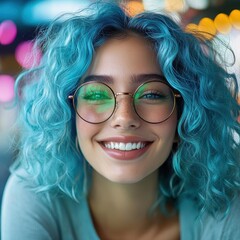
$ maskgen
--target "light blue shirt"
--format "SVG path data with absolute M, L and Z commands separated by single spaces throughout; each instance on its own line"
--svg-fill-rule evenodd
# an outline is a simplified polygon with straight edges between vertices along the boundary
M 9 179 L 4 192 L 2 210 L 2 240 L 91 240 L 99 240 L 92 221 L 87 200 L 84 198 L 78 203 L 66 196 L 58 197 L 53 198 L 46 194 L 37 194 L 30 190 L 29 183 L 20 179 L 13 174 Z M 196 220 L 197 212 L 191 202 L 183 201 L 180 205 L 179 214 L 180 218 L 181 240 L 240 240 L 240 202 L 236 200 L 229 215 L 221 221 L 216 220 L 210 216 L 205 216 L 202 225 Z

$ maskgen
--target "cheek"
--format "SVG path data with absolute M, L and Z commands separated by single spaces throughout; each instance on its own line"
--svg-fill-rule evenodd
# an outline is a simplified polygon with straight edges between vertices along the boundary
M 163 123 L 162 127 L 159 128 L 159 132 L 162 132 L 162 135 L 166 137 L 166 138 L 170 137 L 168 138 L 174 138 L 176 134 L 177 122 L 177 111 L 175 111 L 171 117 L 165 122 Z
M 80 118 L 77 118 L 76 123 L 76 127 L 78 143 L 81 150 L 81 151 L 87 160 L 91 161 L 96 158 L 94 149 L 96 146 L 96 142 L 94 139 L 96 135 L 100 132 L 103 127 L 102 124 L 91 124 L 84 121 Z
M 86 134 L 84 130 L 85 129 L 84 124 L 77 116 L 76 123 L 76 128 L 78 140 L 79 140 L 84 137 L 81 137 Z
M 96 132 L 93 125 L 88 123 L 79 118 L 77 118 L 76 123 L 77 138 L 79 147 L 84 157 L 89 160 L 90 157 L 92 152 L 92 139 Z
M 160 140 L 160 143 L 163 148 L 163 145 L 166 151 L 171 151 L 172 147 L 172 144 L 177 141 L 176 140 L 177 132 L 176 134 L 177 122 L 177 115 L 175 112 L 167 121 L 162 123 L 157 126 L 156 125 L 155 131 L 153 130 Z
M 96 127 L 95 125 L 91 124 L 88 123 L 79 118 L 77 118 L 76 122 L 76 126 L 78 141 L 81 149 L 84 145 L 87 145 L 84 143 L 88 143 L 96 133 L 97 132 Z

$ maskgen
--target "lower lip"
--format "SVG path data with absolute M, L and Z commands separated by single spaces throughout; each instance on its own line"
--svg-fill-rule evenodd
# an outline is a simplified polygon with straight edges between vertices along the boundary
M 144 148 L 140 149 L 137 149 L 129 151 L 123 151 L 115 149 L 111 149 L 107 148 L 103 145 L 100 144 L 103 150 L 112 158 L 119 160 L 125 160 L 125 161 L 129 160 L 133 160 L 140 157 L 141 156 L 147 151 L 151 144 L 147 144 Z

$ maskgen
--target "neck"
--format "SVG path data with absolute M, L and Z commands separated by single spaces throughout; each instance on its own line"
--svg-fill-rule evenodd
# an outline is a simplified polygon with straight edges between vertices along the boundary
M 142 230 L 152 224 L 154 220 L 154 216 L 150 217 L 149 212 L 153 204 L 156 200 L 158 191 L 158 172 L 156 171 L 138 183 L 130 184 L 115 183 L 108 180 L 94 171 L 93 174 L 93 180 L 89 195 L 89 203 L 96 229 L 99 233 L 102 229 L 106 229 L 110 232 L 129 232 L 129 229 L 137 228 Z

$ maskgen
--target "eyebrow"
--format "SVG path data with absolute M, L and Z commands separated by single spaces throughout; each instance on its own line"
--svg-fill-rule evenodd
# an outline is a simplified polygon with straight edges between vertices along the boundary
M 149 80 L 158 80 L 162 81 L 167 82 L 166 78 L 162 75 L 152 73 L 154 74 L 146 74 L 132 75 L 131 78 L 131 82 L 134 83 L 140 84 L 145 82 Z M 83 79 L 82 83 L 85 83 L 91 81 L 97 81 L 102 82 L 108 84 L 112 84 L 114 83 L 114 79 L 112 76 L 106 75 L 89 75 Z

